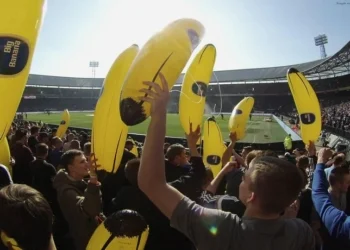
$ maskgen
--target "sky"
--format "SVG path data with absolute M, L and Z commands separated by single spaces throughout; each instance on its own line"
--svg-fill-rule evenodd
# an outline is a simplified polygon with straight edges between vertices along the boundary
M 193 55 L 204 45 L 208 43 L 215 44 L 217 51 L 217 56 L 214 70 L 221 70 L 281 66 L 311 61 L 320 59 L 320 49 L 314 45 L 314 37 L 321 34 L 327 34 L 329 42 L 326 46 L 327 55 L 332 55 L 342 48 L 350 39 L 349 25 L 350 21 L 350 0 L 230 0 L 48 0 L 46 12 L 34 55 L 31 70 L 32 74 L 78 77 L 92 77 L 92 72 L 89 66 L 89 61 L 98 61 L 100 65 L 96 72 L 96 77 L 105 77 L 112 63 L 123 50 L 133 44 L 138 44 L 141 48 L 152 35 L 174 20 L 181 18 L 193 18 L 201 22 L 206 27 L 206 33 L 202 42 Z

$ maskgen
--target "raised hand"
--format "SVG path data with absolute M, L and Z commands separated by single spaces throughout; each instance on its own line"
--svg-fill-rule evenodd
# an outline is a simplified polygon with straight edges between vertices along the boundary
M 154 82 L 145 81 L 144 84 L 149 87 L 148 88 L 144 88 L 139 91 L 147 95 L 139 97 L 139 99 L 145 102 L 147 102 L 151 104 L 151 117 L 163 114 L 166 114 L 167 106 L 168 102 L 170 98 L 170 92 L 169 94 L 168 84 L 163 74 L 159 72 L 159 77 L 161 81 L 161 86 L 158 84 Z

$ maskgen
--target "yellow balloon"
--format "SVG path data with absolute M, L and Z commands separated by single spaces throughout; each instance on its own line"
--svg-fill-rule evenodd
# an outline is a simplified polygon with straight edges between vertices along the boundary
M 120 104 L 120 93 L 123 83 L 131 65 L 135 58 L 139 50 L 138 45 L 132 45 L 120 54 L 112 66 L 106 78 L 101 91 L 101 94 L 96 106 L 93 120 L 92 131 L 92 152 L 98 160 L 98 164 L 102 166 L 100 167 L 108 172 L 115 173 L 117 170 L 121 161 L 129 128 L 122 122 L 120 115 L 119 102 Z
M 149 232 L 149 228 L 146 222 L 142 216 L 136 212 L 131 210 L 124 210 L 117 212 L 107 218 L 95 231 L 90 240 L 86 249 L 91 250 L 144 250 L 148 237 Z
M 228 124 L 229 126 L 229 131 L 231 132 L 235 132 L 236 134 L 237 140 L 241 140 L 245 137 L 246 127 L 247 122 L 250 114 L 254 105 L 254 98 L 252 97 L 246 97 L 238 103 L 233 110 Z
M 6 166 L 9 171 L 12 177 L 12 167 L 10 163 L 11 161 L 11 156 L 9 147 L 7 138 L 5 137 L 4 139 L 0 141 L 0 164 Z
M 1 1 L 0 6 L 0 92 L 2 96 L 2 103 L 0 106 L 0 141 L 6 137 L 16 113 L 18 107 L 27 81 L 37 38 L 42 22 L 45 6 L 45 0 L 13 0 L 9 1 Z
M 198 45 L 204 35 L 205 29 L 201 23 L 192 19 L 180 19 L 171 23 L 160 32 L 154 35 L 144 46 L 136 58 L 123 85 L 120 102 L 121 117 L 125 124 L 129 126 L 140 124 L 150 116 L 150 104 L 139 100 L 138 97 L 143 95 L 140 90 L 147 87 L 142 82 L 149 81 L 160 83 L 159 75 L 160 71 L 165 77 L 168 83 L 170 90 L 175 83 L 190 57 L 193 51 Z
M 62 114 L 62 116 L 61 121 L 56 133 L 56 136 L 60 138 L 64 138 L 64 137 L 69 126 L 70 120 L 70 114 L 68 110 L 69 109 L 65 109 Z
M 216 57 L 216 49 L 214 45 L 209 44 L 204 46 L 200 52 L 196 56 L 192 62 L 185 75 L 182 86 L 181 91 L 179 103 L 179 109 L 180 121 L 185 133 L 189 134 L 190 130 L 189 123 L 192 123 L 192 128 L 194 131 L 197 127 L 202 125 L 207 89 L 208 85 L 211 79 Z
M 215 177 L 219 173 L 222 168 L 222 157 L 226 149 L 224 146 L 224 142 L 222 138 L 222 134 L 220 128 L 216 122 L 214 118 L 209 118 L 204 122 L 203 133 L 203 160 L 205 165 L 210 167 Z
M 320 135 L 322 124 L 321 115 L 321 111 L 318 99 L 316 94 L 312 87 L 304 75 L 294 68 L 288 70 L 287 76 L 289 87 L 293 96 L 296 107 L 300 118 L 301 130 L 301 136 L 304 143 L 308 145 L 310 141 L 316 141 Z

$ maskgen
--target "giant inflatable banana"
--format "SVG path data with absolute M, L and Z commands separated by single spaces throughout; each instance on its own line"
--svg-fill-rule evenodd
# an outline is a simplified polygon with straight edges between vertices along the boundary
M 226 149 L 223 144 L 222 134 L 220 128 L 213 117 L 207 119 L 204 123 L 203 132 L 203 158 L 205 166 L 210 166 L 212 171 L 215 177 L 219 173 L 222 167 L 222 157 Z
M 136 58 L 123 85 L 121 96 L 120 111 L 122 119 L 126 125 L 131 126 L 136 125 L 147 119 L 150 114 L 150 104 L 139 100 L 138 97 L 141 95 L 140 90 L 145 88 L 144 81 L 150 81 L 160 83 L 159 75 L 160 71 L 165 77 L 169 85 L 170 90 L 175 83 L 190 57 L 193 51 L 201 41 L 205 30 L 202 24 L 195 20 L 191 19 L 181 19 L 171 23 L 160 32 L 154 35 L 144 46 Z
M 21 0 L 12 0 L 10 1 L 1 1 L 0 4 L 0 92 L 2 96 L 2 103 L 0 106 L 0 141 L 5 138 L 17 111 L 28 77 L 32 59 L 38 35 L 42 22 L 45 5 L 45 0 L 33 0 L 29 1 Z
M 146 244 L 148 237 L 149 232 L 149 228 L 146 222 L 142 216 L 138 213 L 134 211 L 130 210 L 123 210 L 113 214 L 106 219 L 95 231 L 90 240 L 86 249 L 89 250 L 95 250 L 99 249 L 104 250 L 143 250 Z
M 310 141 L 316 141 L 320 135 L 322 123 L 321 118 L 321 111 L 318 99 L 312 87 L 304 75 L 294 68 L 288 70 L 287 76 L 289 87 L 293 96 L 296 107 L 300 118 L 301 130 L 301 136 L 304 143 L 308 145 Z
M 202 125 L 205 103 L 207 88 L 210 81 L 214 66 L 216 57 L 216 49 L 214 45 L 210 44 L 204 46 L 200 52 L 196 56 L 192 62 L 185 75 L 182 85 L 179 103 L 179 109 L 180 121 L 183 128 L 187 135 L 190 131 L 189 125 L 191 122 L 194 129 Z
M 120 111 L 119 107 L 120 99 L 120 93 L 122 85 L 131 65 L 139 50 L 137 45 L 132 45 L 118 56 L 111 68 L 106 78 L 98 101 L 96 106 L 93 120 L 92 137 L 92 153 L 94 153 L 99 165 L 108 172 L 116 172 L 121 161 L 128 132 L 128 128 L 122 121 L 120 117 Z
M 11 175 L 12 175 L 12 167 L 10 163 L 11 162 L 11 158 L 10 151 L 7 138 L 5 137 L 4 139 L 0 141 L 0 164 L 1 164 L 7 167 Z
M 64 137 L 69 126 L 70 120 L 70 114 L 68 110 L 69 109 L 65 109 L 62 114 L 62 116 L 61 121 L 56 133 L 56 136 L 60 138 L 64 138 Z
M 247 122 L 250 114 L 254 105 L 254 98 L 252 97 L 246 97 L 238 103 L 233 110 L 228 123 L 230 132 L 235 132 L 236 134 L 237 140 L 241 140 L 245 137 L 246 127 Z

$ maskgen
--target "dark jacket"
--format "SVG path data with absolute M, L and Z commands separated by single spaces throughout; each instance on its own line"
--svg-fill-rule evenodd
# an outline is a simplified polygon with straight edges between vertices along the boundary
M 57 191 L 57 198 L 61 209 L 65 219 L 68 222 L 70 233 L 74 240 L 77 250 L 85 250 L 90 238 L 98 225 L 98 218 L 101 214 L 102 205 L 100 189 L 100 186 L 85 182 L 86 181 L 75 181 L 64 171 L 62 170 L 57 173 L 53 183 L 54 187 Z

